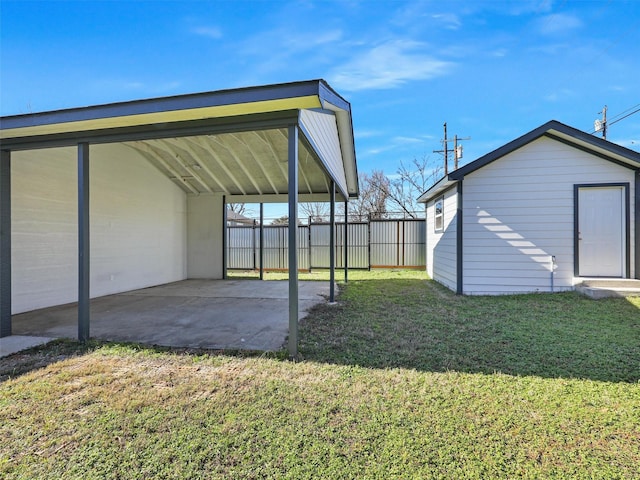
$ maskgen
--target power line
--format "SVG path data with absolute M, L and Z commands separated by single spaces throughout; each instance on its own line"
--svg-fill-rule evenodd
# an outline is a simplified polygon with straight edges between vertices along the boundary
M 639 107 L 640 107 L 640 104 L 633 105 L 635 106 L 630 107 L 616 115 L 611 119 L 612 121 L 618 119 L 616 118 L 622 115 L 623 115 L 634 108 Z
M 628 108 L 608 120 L 606 115 L 607 107 L 605 106 L 602 112 L 604 116 L 602 121 L 596 119 L 596 127 L 589 133 L 594 134 L 600 131 L 603 131 L 603 138 L 607 139 L 606 138 L 606 130 L 609 126 L 614 124 L 636 113 L 640 112 L 640 103 Z M 635 108 L 637 110 L 630 111 Z
M 610 121 L 608 125 L 612 125 L 634 114 L 638 112 L 640 112 L 640 108 L 639 108 L 634 111 L 620 118 L 619 118 L 614 121 Z

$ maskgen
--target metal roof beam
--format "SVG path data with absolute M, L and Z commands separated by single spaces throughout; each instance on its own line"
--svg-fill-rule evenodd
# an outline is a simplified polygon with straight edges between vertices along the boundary
M 165 170 L 171 174 L 181 187 L 185 187 L 193 193 L 198 194 L 198 190 L 194 187 L 172 167 L 155 151 L 147 144 L 144 142 L 128 142 L 123 144 L 134 150 L 150 161 L 151 163 L 156 162 L 160 164 Z
M 183 149 L 190 154 L 196 163 L 218 186 L 222 192 L 226 192 L 226 189 L 223 184 L 217 176 L 209 169 L 205 163 L 199 160 L 200 155 L 193 148 L 188 142 L 183 142 L 180 146 L 181 149 Z M 172 140 L 177 143 L 177 139 L 166 139 L 168 140 Z
M 181 150 L 184 154 L 188 155 L 192 163 L 197 163 L 196 159 L 192 158 L 189 152 L 181 148 L 176 144 L 174 139 L 160 139 L 156 141 L 160 145 L 160 149 L 163 144 L 175 158 L 178 163 L 189 173 L 190 173 L 195 180 L 209 193 L 213 193 L 213 189 L 203 180 L 189 164 L 182 159 L 179 152 L 170 150 L 172 149 Z M 174 142 L 170 141 L 174 140 Z
M 238 180 L 220 158 L 217 152 L 211 146 L 208 141 L 209 136 L 205 138 L 201 137 L 191 137 L 186 140 L 199 146 L 209 152 L 212 158 L 216 163 L 225 173 L 232 181 L 237 189 L 243 194 L 247 193 Z M 201 142 L 198 140 L 202 140 Z
M 262 163 L 259 159 L 257 154 L 253 150 L 250 145 L 246 142 L 237 137 L 237 134 L 230 134 L 231 137 L 244 144 L 251 156 L 253 160 L 264 176 L 270 185 L 274 193 L 278 193 L 278 190 L 271 178 L 268 174 L 266 170 L 263 168 Z M 273 159 L 277 162 L 277 157 Z
M 244 165 L 242 161 L 236 153 L 233 148 L 229 147 L 226 143 L 222 141 L 218 138 L 222 136 L 211 136 L 210 139 L 226 150 L 229 154 L 235 161 L 239 167 L 259 194 L 263 194 L 263 192 L 253 177 Z

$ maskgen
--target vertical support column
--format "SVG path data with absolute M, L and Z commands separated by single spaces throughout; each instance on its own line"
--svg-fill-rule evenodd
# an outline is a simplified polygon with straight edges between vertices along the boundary
M 636 279 L 640 279 L 640 171 L 636 171 L 635 178 L 634 195 L 634 199 L 632 200 L 634 216 L 634 242 L 635 248 L 634 255 L 635 259 L 634 266 Z
M 463 261 L 463 228 L 464 224 L 463 217 L 463 182 L 461 179 L 457 185 L 457 192 L 456 235 L 456 294 L 462 295 L 464 290 L 464 281 L 463 276 L 464 272 Z
M 288 348 L 290 357 L 296 357 L 298 353 L 298 264 L 297 260 L 298 228 L 298 133 L 299 135 L 298 124 L 288 126 L 288 217 L 289 221 L 288 230 L 288 241 L 289 287 L 289 331 Z
M 223 256 L 222 275 L 222 279 L 227 279 L 227 267 L 228 263 L 227 240 L 228 231 L 227 226 L 227 217 L 226 196 L 223 195 L 222 200 L 222 206 L 223 210 L 222 215 L 222 229 L 223 235 L 222 242 Z
M 308 272 L 311 273 L 312 269 L 312 234 L 311 230 L 312 226 L 312 216 L 310 215 L 308 216 L 307 235 L 307 243 L 308 247 L 307 254 L 308 268 Z
M 330 284 L 329 303 L 335 303 L 335 226 L 335 182 L 331 179 L 330 186 L 330 236 L 329 245 L 330 253 L 329 251 L 330 274 Z
M 10 170 L 11 162 L 11 152 L 3 149 L 0 153 L 0 338 L 12 335 L 12 320 L 11 316 L 12 310 L 11 257 L 11 174 Z
M 348 253 L 348 245 L 349 247 L 348 238 L 348 199 L 346 199 L 344 203 L 345 214 L 344 227 L 345 228 L 344 233 L 344 280 L 345 284 L 348 283 L 348 262 L 349 258 Z
M 78 237 L 78 340 L 84 342 L 90 338 L 90 226 L 89 163 L 89 143 L 78 143 Z
M 368 266 L 368 271 L 371 271 L 371 214 L 367 215 L 367 246 Z M 361 218 L 360 216 L 360 220 L 361 222 Z
M 259 237 L 259 276 L 260 280 L 264 280 L 264 204 L 260 202 L 260 214 Z
M 255 237 L 256 225 L 256 221 L 254 218 L 251 227 L 251 235 L 252 257 L 252 271 L 256 272 L 255 271 L 257 268 L 257 262 L 256 241 Z

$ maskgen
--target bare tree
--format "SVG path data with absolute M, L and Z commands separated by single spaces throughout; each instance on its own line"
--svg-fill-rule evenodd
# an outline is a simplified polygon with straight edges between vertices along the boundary
M 243 203 L 227 203 L 227 209 L 231 211 L 240 215 L 244 215 L 247 210 L 247 204 Z
M 299 204 L 299 210 L 301 214 L 300 217 L 308 217 L 311 223 L 319 223 L 328 221 L 328 218 L 330 214 L 330 204 L 327 202 L 305 202 Z
M 387 201 L 389 194 L 390 182 L 381 170 L 374 170 L 370 175 L 365 173 L 359 174 L 359 178 L 360 194 L 358 199 L 349 202 L 349 216 L 354 218 L 357 221 L 365 221 L 368 217 L 376 219 L 387 218 Z
M 422 211 L 423 207 L 417 203 L 418 197 L 423 193 L 438 179 L 442 172 L 442 165 L 438 164 L 427 156 L 420 159 L 414 158 L 412 162 L 408 165 L 401 161 L 395 176 L 389 183 L 388 198 L 388 202 L 391 209 L 401 211 L 406 216 L 413 218 L 418 217 L 417 212 Z
M 289 221 L 289 217 L 286 215 L 284 216 L 282 216 L 271 221 L 271 225 L 288 225 Z

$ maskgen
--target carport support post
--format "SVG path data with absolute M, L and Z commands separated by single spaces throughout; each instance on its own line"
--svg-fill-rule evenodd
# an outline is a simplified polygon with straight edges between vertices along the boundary
M 227 250 L 228 226 L 227 207 L 226 198 L 223 194 L 222 203 L 222 230 L 223 234 L 222 239 L 222 245 L 223 253 L 222 258 L 223 262 L 222 269 L 222 279 L 226 280 L 227 278 L 228 251 Z
M 78 339 L 83 342 L 88 341 L 90 334 L 90 226 L 89 203 L 89 143 L 79 143 L 78 146 Z
M 298 214 L 297 208 L 298 204 L 298 126 L 297 124 L 288 126 L 288 233 L 288 255 L 289 277 L 289 328 L 288 349 L 290 357 L 295 358 L 298 353 L 298 270 L 297 254 Z
M 345 215 L 345 219 L 344 242 L 344 279 L 345 285 L 348 281 L 348 200 L 345 200 L 344 205 Z
M 12 311 L 11 278 L 11 176 L 10 172 L 11 152 L 3 149 L 0 153 L 0 337 L 10 336 L 12 333 L 11 315 Z
M 264 258 L 263 254 L 264 246 L 264 204 L 260 202 L 260 214 L 259 237 L 259 276 L 260 280 L 264 280 Z
M 330 251 L 329 253 L 330 273 L 330 285 L 329 302 L 334 304 L 335 300 L 335 229 L 335 182 L 331 179 L 330 186 L 330 243 L 329 247 Z

